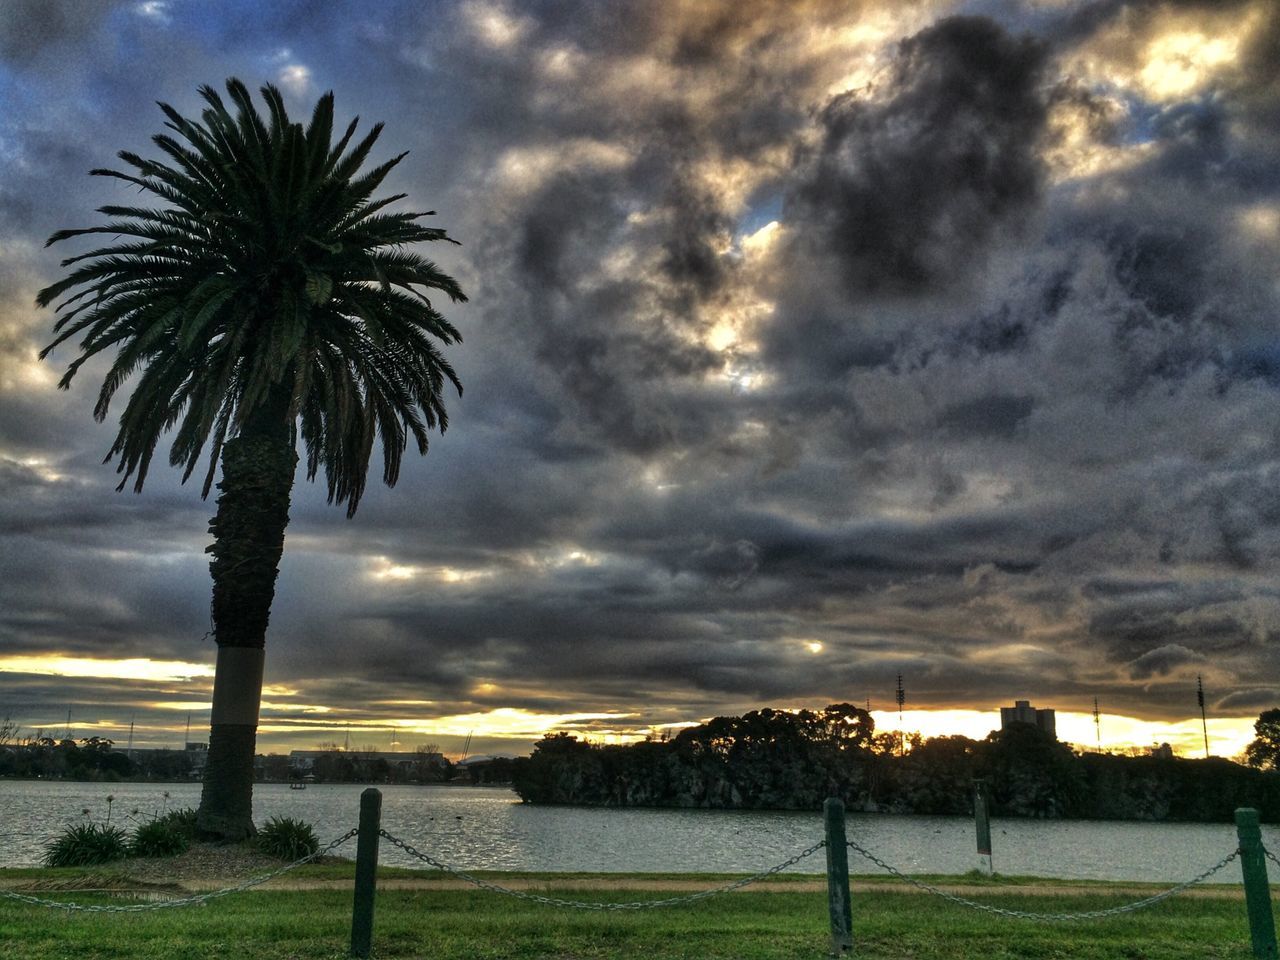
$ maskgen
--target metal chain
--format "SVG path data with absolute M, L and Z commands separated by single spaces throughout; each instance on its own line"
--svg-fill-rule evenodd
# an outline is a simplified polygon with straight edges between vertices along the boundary
M 775 874 L 801 861 L 826 845 L 824 838 L 779 864 L 754 875 L 689 895 L 658 900 L 615 902 L 578 901 L 532 894 L 502 886 L 472 875 L 423 853 L 384 830 L 380 830 L 379 835 L 408 854 L 436 868 L 451 874 L 479 888 L 519 899 L 542 904 L 590 910 L 607 911 L 641 910 L 690 903 L 736 890 Z
M 354 828 L 316 851 L 268 873 L 252 877 L 234 886 L 189 897 L 127 905 L 80 904 L 72 902 L 48 900 L 12 891 L 0 891 L 0 897 L 38 906 L 57 908 L 88 913 L 136 913 L 199 904 L 233 893 L 241 892 L 264 883 L 326 854 L 357 835 L 358 829 Z
M 1265 847 L 1263 847 L 1263 851 L 1266 857 L 1279 866 L 1280 866 L 1280 861 L 1275 854 Z
M 961 905 L 999 915 L 1022 919 L 1042 921 L 1069 921 L 1095 919 L 1127 913 L 1151 906 L 1177 894 L 1205 880 L 1219 871 L 1239 856 L 1239 850 L 1234 850 L 1213 866 L 1191 879 L 1153 896 L 1127 904 L 1107 909 L 1074 913 L 1047 914 L 1006 909 L 978 902 L 946 892 L 925 882 L 912 877 L 900 871 L 852 841 L 847 841 L 849 848 L 904 881 L 920 889 Z

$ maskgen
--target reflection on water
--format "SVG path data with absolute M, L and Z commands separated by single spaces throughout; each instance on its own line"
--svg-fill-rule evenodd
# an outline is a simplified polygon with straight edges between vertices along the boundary
M 463 868 L 511 870 L 629 872 L 753 872 L 775 865 L 822 836 L 821 813 L 542 807 L 522 805 L 511 791 L 498 788 L 388 786 L 383 789 L 383 829 L 438 859 Z M 993 820 L 992 830 L 997 872 L 1058 877 L 1175 882 L 1187 879 L 1218 860 L 1237 844 L 1232 824 L 1162 824 L 1130 822 Z M 91 784 L 62 782 L 0 781 L 0 866 L 36 865 L 46 839 L 57 834 L 65 823 L 82 820 L 84 807 L 98 820 L 107 815 L 106 797 L 113 794 L 112 821 L 117 823 L 199 803 L 199 784 Z M 962 873 L 986 864 L 976 853 L 973 822 L 966 818 L 854 814 L 848 820 L 849 837 L 906 872 Z M 323 844 L 356 825 L 362 785 L 311 785 L 304 791 L 291 791 L 286 784 L 258 784 L 254 791 L 255 820 L 260 823 L 272 816 L 293 816 L 311 823 Z M 421 865 L 384 841 L 379 861 L 400 866 Z M 826 868 L 821 852 L 790 868 L 796 872 L 821 873 Z M 1263 840 L 1271 850 L 1280 849 L 1280 830 L 1267 825 Z M 878 869 L 851 853 L 851 872 L 874 873 Z M 1239 883 L 1239 873 L 1231 866 L 1213 879 Z M 354 857 L 354 841 L 341 850 Z

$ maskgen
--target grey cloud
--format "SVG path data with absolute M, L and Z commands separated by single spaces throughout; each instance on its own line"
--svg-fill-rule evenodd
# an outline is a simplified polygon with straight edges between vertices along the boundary
M 1166 644 L 1150 650 L 1135 659 L 1129 666 L 1129 676 L 1135 680 L 1145 680 L 1157 676 L 1167 676 L 1179 667 L 1194 663 L 1201 663 L 1205 660 L 1204 656 L 1179 644 Z
M 1274 688 L 1261 688 L 1257 689 L 1236 690 L 1216 700 L 1213 704 L 1214 710 L 1233 713 L 1241 711 L 1250 712 L 1256 710 L 1260 712 L 1269 709 L 1274 709 L 1280 702 L 1280 689 Z
M 857 93 L 842 94 L 825 107 L 820 116 L 822 140 L 791 193 L 786 216 L 813 226 L 800 242 L 820 246 L 843 273 L 851 291 L 915 291 L 959 277 L 990 238 L 1005 226 L 1015 226 L 1039 197 L 1042 176 L 1036 146 L 1045 124 L 1046 108 L 1040 88 L 1045 52 L 1034 39 L 1009 37 L 997 24 L 984 18 L 959 17 L 943 20 L 902 43 L 887 91 L 869 104 Z
M 373 488 L 354 521 L 344 521 L 313 487 L 298 484 L 269 643 L 268 677 L 336 710 L 327 720 L 272 710 L 303 741 L 331 738 L 345 721 L 394 719 L 398 700 L 434 700 L 424 716 L 515 705 L 543 711 L 628 709 L 647 722 L 695 718 L 763 705 L 889 698 L 899 670 L 920 706 L 1005 702 L 1015 689 L 1062 709 L 1088 709 L 1094 695 L 1134 716 L 1185 716 L 1179 657 L 1212 656 L 1230 709 L 1251 710 L 1250 691 L 1274 688 L 1280 510 L 1275 504 L 1275 243 L 1238 230 L 1240 211 L 1277 197 L 1264 119 L 1273 102 L 1261 64 L 1251 87 L 1239 76 L 1215 100 L 1116 113 L 1091 91 L 1057 81 L 1052 62 L 1113 14 L 1099 5 L 1075 26 L 1025 4 L 966 5 L 1001 20 L 946 19 L 880 51 L 887 68 L 873 94 L 830 95 L 846 69 L 798 38 L 857 24 L 849 4 L 725 4 L 510 4 L 519 40 L 505 45 L 477 37 L 461 4 L 428 21 L 412 4 L 382 7 L 339 38 L 340 5 L 297 5 L 196 38 L 162 85 L 101 58 L 68 73 L 67 90 L 103 75 L 101 120 L 87 126 L 64 102 L 44 134 L 20 133 L 27 155 L 45 157 L 12 186 L 4 223 L 35 249 L 52 227 L 80 224 L 102 197 L 82 170 L 108 161 L 99 151 L 145 145 L 151 84 L 182 94 L 232 71 L 256 79 L 283 45 L 349 108 L 390 121 L 387 138 L 414 148 L 396 184 L 435 208 L 464 246 L 445 254 L 474 297 L 457 315 L 467 337 L 456 357 L 467 388 L 449 430 L 391 491 Z M 0 650 L 207 657 L 206 504 L 160 471 L 142 496 L 115 495 L 87 393 L 6 393 L 0 415 L 4 483 Z M 1087 181 L 1048 186 L 1042 176 L 1049 108 L 1078 111 L 1101 144 L 1147 137 L 1146 162 Z M 392 564 L 483 572 L 471 581 L 373 579 L 380 556 Z M 744 256 L 740 238 L 766 217 L 782 221 L 773 252 Z M 707 327 L 729 315 L 741 328 L 737 354 L 705 345 Z M 549 150 L 548 169 L 508 178 L 505 165 Z M 720 383 L 726 359 L 757 375 L 750 389 Z M 742 207 L 709 169 L 731 169 L 748 201 Z M 40 338 L 23 322 L 6 344 L 23 351 Z M 43 456 L 63 481 L 17 462 Z M 53 273 L 50 258 L 4 277 Z M 557 562 L 570 549 L 593 563 Z M 563 52 L 564 74 L 545 68 Z
M 61 48 L 64 56 L 69 56 L 74 45 L 87 41 L 100 29 L 102 22 L 113 10 L 122 6 L 120 0 L 105 0 L 88 5 L 71 0 L 11 0 L 0 6 L 0 57 L 21 66 L 29 66 L 49 50 Z

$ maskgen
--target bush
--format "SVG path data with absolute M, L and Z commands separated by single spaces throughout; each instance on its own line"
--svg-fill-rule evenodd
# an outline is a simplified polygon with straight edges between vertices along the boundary
M 71 825 L 59 836 L 48 844 L 43 859 L 44 864 L 51 867 L 88 865 L 106 863 L 126 857 L 129 851 L 125 832 L 119 828 L 93 822 Z
M 130 844 L 130 852 L 133 856 L 146 857 L 163 857 L 180 855 L 189 848 L 193 837 L 192 832 L 188 831 L 183 823 L 171 814 L 141 825 L 136 830 Z
M 296 860 L 315 853 L 319 848 L 319 843 L 311 826 L 305 822 L 287 817 L 272 817 L 259 831 L 257 837 L 257 846 L 264 853 L 288 861 Z
M 180 808 L 168 812 L 156 818 L 154 822 L 159 823 L 180 831 L 186 835 L 189 840 L 195 840 L 197 835 L 196 817 L 198 812 L 193 808 Z

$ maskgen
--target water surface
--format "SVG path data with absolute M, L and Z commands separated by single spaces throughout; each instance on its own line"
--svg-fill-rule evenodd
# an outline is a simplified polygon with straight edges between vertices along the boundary
M 778 864 L 822 837 L 821 813 L 524 806 L 507 788 L 383 786 L 382 828 L 424 852 L 461 868 L 542 871 L 644 872 L 755 872 Z M 1062 878 L 1181 882 L 1211 865 L 1237 845 L 1233 825 L 1092 821 L 996 820 L 992 824 L 995 866 L 997 872 Z M 0 780 L 0 866 L 37 865 L 45 842 L 69 822 L 106 818 L 110 794 L 112 822 L 126 825 L 173 808 L 198 805 L 200 784 L 116 784 Z M 851 814 L 847 823 L 848 837 L 907 873 L 961 873 L 987 865 L 976 853 L 973 822 L 970 818 Z M 324 844 L 357 824 L 361 785 L 321 783 L 296 792 L 284 784 L 257 784 L 254 789 L 254 815 L 259 826 L 271 816 L 291 816 L 311 823 Z M 379 861 L 400 866 L 422 865 L 383 839 Z M 789 869 L 796 872 L 823 873 L 826 865 L 821 851 Z M 878 873 L 877 867 L 851 853 L 850 869 L 855 873 Z M 1271 850 L 1280 850 L 1280 830 L 1264 826 L 1264 841 Z M 1239 867 L 1232 863 L 1213 879 L 1240 883 Z M 353 858 L 354 839 L 338 852 Z

